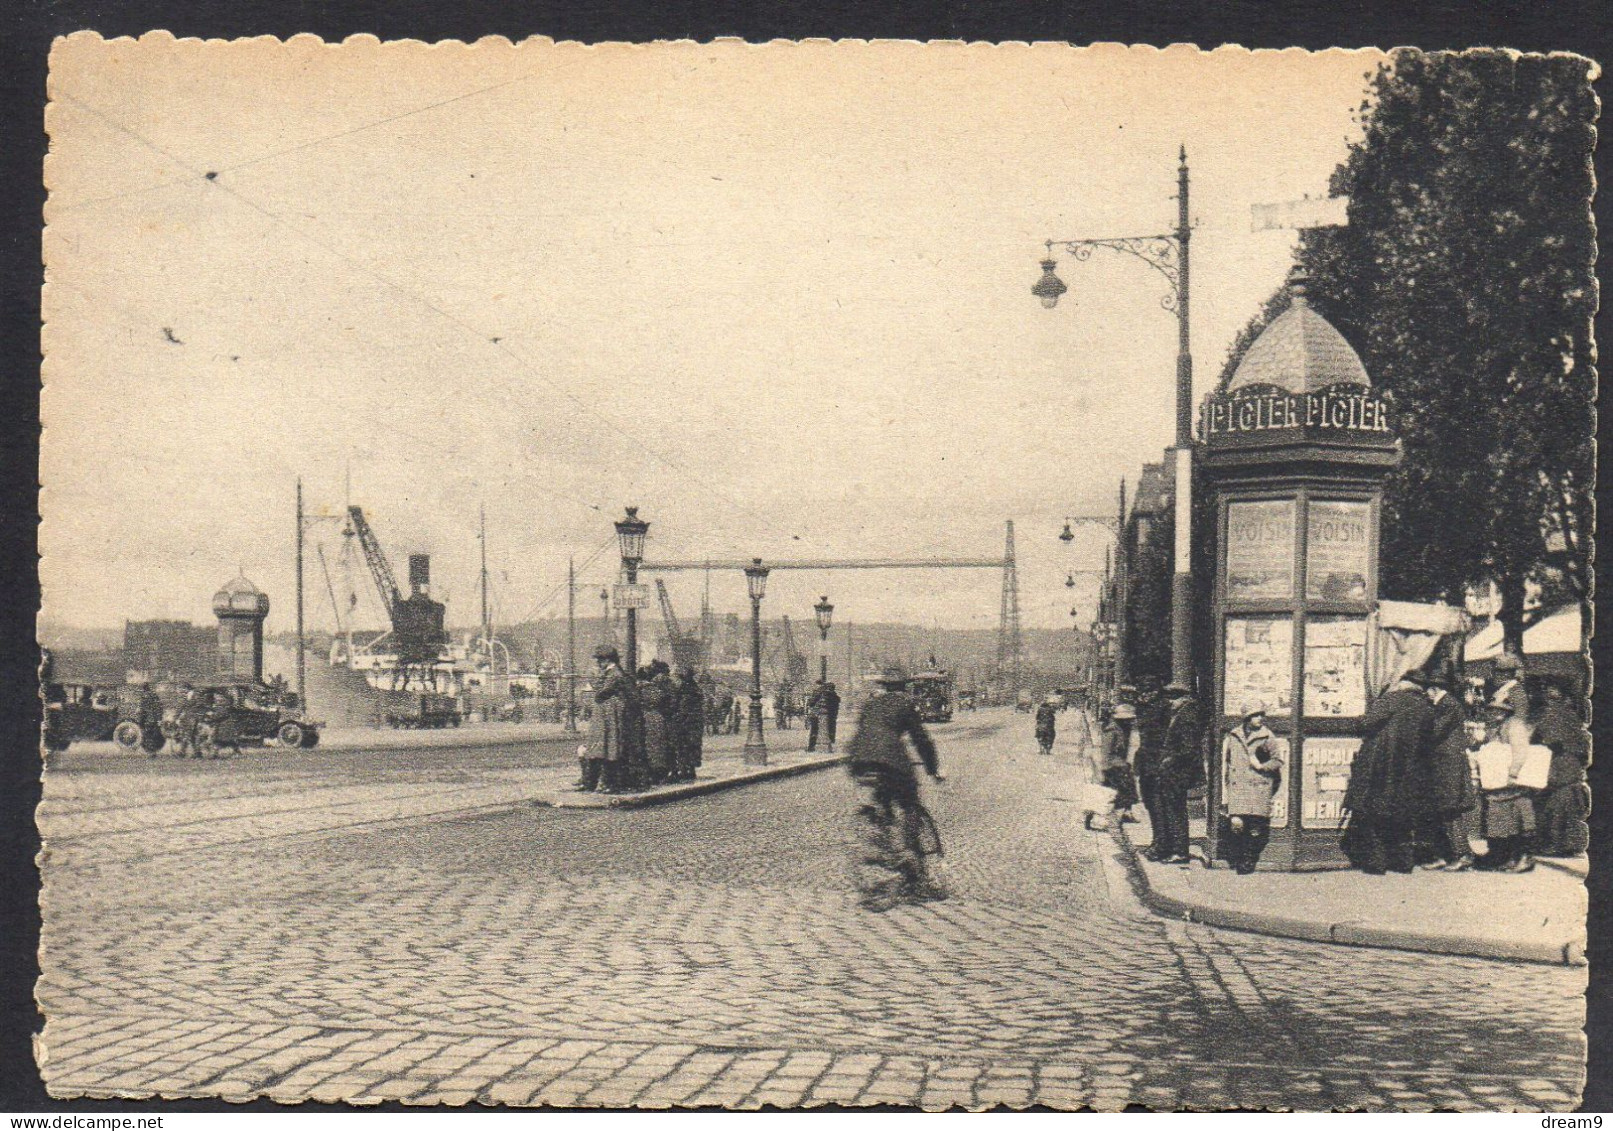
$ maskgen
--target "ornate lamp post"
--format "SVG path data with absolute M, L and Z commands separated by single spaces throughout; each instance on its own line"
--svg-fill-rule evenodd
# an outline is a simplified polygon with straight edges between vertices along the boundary
M 826 596 L 820 597 L 820 602 L 813 607 L 820 634 L 820 682 L 827 683 L 828 667 L 828 635 L 831 625 L 834 608 Z
M 626 582 L 630 585 L 636 585 L 638 565 L 642 562 L 645 542 L 649 523 L 637 517 L 638 507 L 626 507 L 625 517 L 614 524 L 619 538 L 621 560 Z M 637 670 L 636 605 L 629 601 L 626 612 L 626 670 L 631 673 Z
M 746 765 L 767 765 L 767 750 L 762 722 L 761 655 L 761 604 L 765 594 L 769 570 L 758 557 L 745 571 L 748 593 L 752 608 L 752 674 L 747 734 L 743 749 L 743 760 Z
M 1048 256 L 1040 264 L 1043 273 L 1031 290 L 1049 310 L 1069 288 L 1055 275 L 1056 262 L 1051 256 L 1055 243 L 1080 262 L 1090 259 L 1093 248 L 1105 248 L 1139 258 L 1165 278 L 1171 288 L 1161 300 L 1161 307 L 1178 315 L 1178 349 L 1176 373 L 1176 419 L 1174 444 L 1175 484 L 1175 536 L 1172 593 L 1172 680 L 1192 686 L 1190 545 L 1192 457 L 1192 367 L 1189 330 L 1190 264 L 1189 178 L 1184 146 L 1180 153 L 1178 176 L 1178 225 L 1173 233 L 1135 237 L 1047 241 Z

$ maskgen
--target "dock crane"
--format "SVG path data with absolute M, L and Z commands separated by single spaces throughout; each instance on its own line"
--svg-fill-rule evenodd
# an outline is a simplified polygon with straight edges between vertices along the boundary
M 425 590 L 429 583 L 429 555 L 411 554 L 409 559 L 411 592 L 407 598 L 403 596 L 390 563 L 360 506 L 350 504 L 345 534 L 358 542 L 383 605 L 387 610 L 392 630 L 370 644 L 370 648 L 390 634 L 399 657 L 393 685 L 406 689 L 416 682 L 428 690 L 435 688 L 435 669 L 447 641 L 444 604 L 432 599 Z
M 661 612 L 673 658 L 673 667 L 688 666 L 698 668 L 704 667 L 703 649 L 699 640 L 685 634 L 675 613 L 664 581 L 658 577 L 655 583 Z

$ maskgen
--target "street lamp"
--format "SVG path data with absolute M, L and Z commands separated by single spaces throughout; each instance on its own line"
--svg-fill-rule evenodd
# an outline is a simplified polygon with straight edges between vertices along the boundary
M 828 667 L 828 634 L 831 626 L 834 607 L 825 596 L 820 597 L 820 602 L 813 607 L 820 634 L 820 683 L 827 683 Z
M 1080 262 L 1090 259 L 1093 248 L 1104 248 L 1138 258 L 1165 278 L 1170 287 L 1160 306 L 1176 313 L 1178 321 L 1178 350 L 1176 372 L 1176 415 L 1174 451 L 1176 529 L 1171 609 L 1172 641 L 1172 680 L 1191 685 L 1191 579 L 1190 574 L 1192 445 L 1192 367 L 1189 330 L 1190 264 L 1189 176 L 1184 145 L 1179 154 L 1178 185 L 1178 224 L 1172 233 L 1151 236 L 1047 241 L 1047 257 L 1041 263 L 1043 273 L 1031 290 L 1050 309 L 1067 289 L 1056 273 L 1052 253 L 1055 243 Z
M 638 518 L 637 507 L 629 506 L 623 519 L 614 524 L 619 538 L 620 554 L 626 581 L 629 586 L 636 586 L 638 565 L 642 562 L 645 542 L 649 523 Z M 636 596 L 629 598 L 626 613 L 626 670 L 630 673 L 637 671 L 636 600 Z
M 762 564 L 762 559 L 755 558 L 752 565 L 744 569 L 752 611 L 752 674 L 747 735 L 743 749 L 743 760 L 746 765 L 767 765 L 767 751 L 762 721 L 761 658 L 761 603 L 764 597 L 769 569 Z

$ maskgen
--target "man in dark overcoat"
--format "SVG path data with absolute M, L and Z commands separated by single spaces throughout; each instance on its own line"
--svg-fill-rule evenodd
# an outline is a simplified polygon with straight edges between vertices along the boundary
M 676 767 L 674 781 L 693 781 L 703 758 L 703 739 L 707 707 L 705 691 L 701 686 L 692 667 L 681 667 L 676 688 L 677 704 L 677 731 L 678 737 Z
M 1173 682 L 1165 688 L 1165 696 L 1169 703 L 1169 716 L 1159 757 L 1156 800 L 1162 825 L 1155 825 L 1153 847 L 1158 861 L 1170 864 L 1187 864 L 1189 857 L 1188 794 L 1201 778 L 1203 769 L 1201 746 L 1202 727 L 1197 706 L 1189 688 L 1181 683 Z
M 601 645 L 594 654 L 598 671 L 595 681 L 594 707 L 587 741 L 583 748 L 581 789 L 610 793 L 622 792 L 625 782 L 625 771 L 640 739 L 641 722 L 636 683 L 621 667 L 619 654 L 613 646 Z
M 1421 686 L 1413 679 L 1403 678 L 1369 707 L 1362 726 L 1366 734 L 1354 757 L 1344 803 L 1350 819 L 1341 847 L 1354 866 L 1369 874 L 1382 874 L 1386 871 L 1410 872 L 1414 865 L 1415 828 L 1431 813 L 1428 751 L 1434 710 Z
M 1137 748 L 1134 765 L 1139 793 L 1154 832 L 1155 843 L 1143 854 L 1150 859 L 1160 859 L 1160 836 L 1164 821 L 1160 804 L 1159 785 L 1160 762 L 1170 715 L 1169 704 L 1160 696 L 1158 679 L 1145 676 L 1135 693 Z

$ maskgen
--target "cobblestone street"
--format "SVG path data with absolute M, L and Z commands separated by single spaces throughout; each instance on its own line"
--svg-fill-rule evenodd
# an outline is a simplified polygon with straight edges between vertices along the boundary
M 104 781 L 99 807 L 63 805 L 51 817 L 62 843 L 45 863 L 43 1075 L 55 1096 L 153 1095 L 618 1107 L 688 1105 L 1146 1106 L 1568 1110 L 1581 1083 L 1584 970 L 1313 944 L 1164 921 L 1136 904 L 1111 834 L 1083 831 L 1074 796 L 1075 752 L 1039 759 L 1024 714 L 983 712 L 935 730 L 951 781 L 926 787 L 946 845 L 952 900 L 879 915 L 860 910 L 850 892 L 846 844 L 851 783 L 832 770 L 636 812 L 536 809 L 476 786 L 468 813 L 418 816 L 398 797 L 452 788 L 425 763 L 460 751 L 395 754 L 298 761 L 271 788 L 327 791 L 344 806 L 336 819 L 259 827 L 252 839 L 196 836 L 174 852 L 176 825 L 239 818 L 249 764 L 221 763 L 179 780 L 169 764 L 130 760 Z M 174 796 L 193 802 L 215 785 L 218 805 L 180 817 Z M 86 768 L 56 769 L 70 788 L 97 776 Z M 136 820 L 110 816 L 118 792 Z

